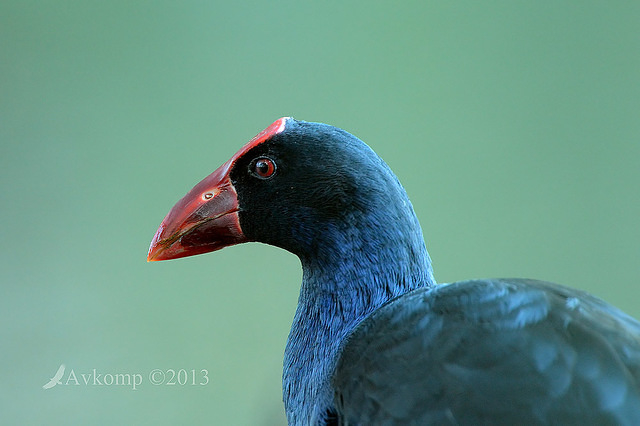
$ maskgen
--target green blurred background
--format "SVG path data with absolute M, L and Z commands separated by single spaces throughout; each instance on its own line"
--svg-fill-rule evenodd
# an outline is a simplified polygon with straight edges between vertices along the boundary
M 640 1 L 351 2 L 261 2 L 3 1 L 0 5 L 0 171 L 1 179 L 0 412 L 4 424 L 283 424 L 280 382 L 282 354 L 295 306 L 301 273 L 296 257 L 277 249 L 254 243 L 180 261 L 145 263 L 148 244 L 166 211 L 195 183 L 215 169 L 255 134 L 282 115 L 325 122 L 347 129 L 369 143 L 392 167 L 406 187 L 422 223 L 439 282 L 478 277 L 535 277 L 588 290 L 640 318 L 640 192 Z M 41 389 L 62 362 L 76 374 L 139 373 L 145 377 L 141 387 L 67 385 Z M 206 386 L 152 386 L 146 377 L 152 369 L 208 369 L 210 381 Z

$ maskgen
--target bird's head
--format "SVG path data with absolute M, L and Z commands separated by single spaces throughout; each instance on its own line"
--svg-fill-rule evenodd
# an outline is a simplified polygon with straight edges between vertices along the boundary
M 424 244 L 419 226 L 404 190 L 386 164 L 365 144 L 354 136 L 340 129 L 324 124 L 299 121 L 289 118 L 281 118 L 262 131 L 219 168 L 200 182 L 173 207 L 162 222 L 151 243 L 148 255 L 148 261 L 164 260 L 200 254 L 247 241 L 257 241 L 284 248 L 303 258 L 323 255 L 327 248 L 352 244 L 377 244 L 409 238 L 414 244 Z M 407 223 L 408 230 L 398 223 Z

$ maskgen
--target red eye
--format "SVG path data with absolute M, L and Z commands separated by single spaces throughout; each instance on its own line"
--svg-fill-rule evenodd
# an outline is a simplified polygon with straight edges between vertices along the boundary
M 263 179 L 267 179 L 273 176 L 276 170 L 276 165 L 274 161 L 269 158 L 265 157 L 260 157 L 254 161 L 251 170 L 253 174 L 259 178 Z

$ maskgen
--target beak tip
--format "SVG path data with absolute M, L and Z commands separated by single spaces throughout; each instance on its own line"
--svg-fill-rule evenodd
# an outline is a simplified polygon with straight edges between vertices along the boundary
M 161 235 L 165 228 L 165 224 L 163 219 L 163 221 L 154 235 L 149 247 L 147 257 L 147 262 L 157 261 L 163 259 L 158 259 L 158 256 L 162 250 L 159 249 L 158 243 L 161 239 Z
M 148 252 L 147 258 L 147 262 L 153 262 L 161 260 L 163 260 L 163 257 L 161 255 L 163 251 L 156 243 L 155 238 L 152 242 Z

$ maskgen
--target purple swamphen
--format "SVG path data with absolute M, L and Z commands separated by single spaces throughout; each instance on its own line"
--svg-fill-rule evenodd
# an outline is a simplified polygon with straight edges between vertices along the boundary
M 283 397 L 289 424 L 373 424 L 449 424 L 454 425 L 513 424 L 640 425 L 640 323 L 612 306 L 584 292 L 550 283 L 523 279 L 487 279 L 436 285 L 419 223 L 404 188 L 386 164 L 366 144 L 346 131 L 324 124 L 281 118 L 257 135 L 235 155 L 186 194 L 166 215 L 151 243 L 148 260 L 164 260 L 204 253 L 247 241 L 258 241 L 283 248 L 300 257 L 303 275 L 299 301 L 284 354 Z

